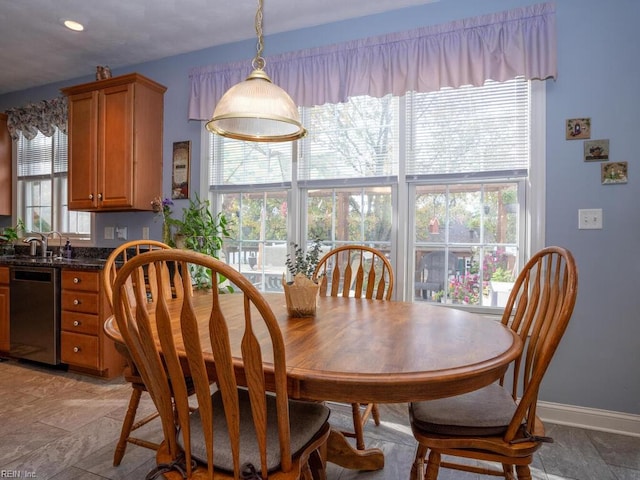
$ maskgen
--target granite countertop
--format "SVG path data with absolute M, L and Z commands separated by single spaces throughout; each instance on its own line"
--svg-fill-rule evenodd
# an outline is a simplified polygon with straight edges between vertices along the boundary
M 39 255 L 34 257 L 29 255 L 29 248 L 21 245 L 16 245 L 12 255 L 0 255 L 0 266 L 18 266 L 22 267 L 27 266 L 41 266 L 63 268 L 69 268 L 85 270 L 102 270 L 107 259 L 112 250 L 111 248 L 79 247 L 73 249 L 73 257 L 69 259 L 65 258 L 48 257 L 44 258 Z M 51 253 L 57 253 L 57 248 L 54 248 Z
M 70 259 L 64 258 L 51 258 L 33 257 L 26 255 L 16 255 L 12 256 L 0 256 L 0 266 L 6 266 L 10 267 L 15 266 L 26 267 L 24 266 L 39 267 L 45 267 L 68 268 L 87 270 L 102 270 L 106 261 L 107 260 L 94 258 L 74 258 Z

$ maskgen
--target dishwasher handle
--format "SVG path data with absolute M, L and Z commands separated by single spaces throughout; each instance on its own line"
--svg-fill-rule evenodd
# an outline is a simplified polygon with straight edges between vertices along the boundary
M 54 269 L 13 269 L 11 276 L 11 281 L 23 281 L 36 282 L 51 283 L 54 279 Z

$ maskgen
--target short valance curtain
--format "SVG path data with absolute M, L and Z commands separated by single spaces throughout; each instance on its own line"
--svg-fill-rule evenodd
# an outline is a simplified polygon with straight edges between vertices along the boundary
M 522 75 L 526 79 L 557 78 L 555 7 L 553 3 L 543 3 L 511 10 L 413 30 L 318 48 L 288 53 L 266 58 L 266 71 L 275 83 L 287 91 L 299 106 L 310 106 L 344 102 L 351 96 L 365 95 L 380 97 L 390 94 L 401 96 L 410 91 L 421 92 L 436 91 L 443 87 L 458 87 L 462 85 L 482 85 L 486 80 L 505 81 Z M 232 86 L 244 80 L 251 70 L 250 61 L 194 68 L 190 71 L 191 87 L 188 118 L 198 120 L 208 120 L 221 96 Z
M 10 108 L 6 112 L 8 116 L 7 125 L 11 138 L 16 142 L 19 138 L 20 132 L 27 140 L 31 140 L 37 136 L 39 132 L 48 137 L 52 136 L 57 129 L 66 134 L 67 130 L 67 99 L 63 97 L 60 97 L 48 100 L 44 100 L 21 107 Z

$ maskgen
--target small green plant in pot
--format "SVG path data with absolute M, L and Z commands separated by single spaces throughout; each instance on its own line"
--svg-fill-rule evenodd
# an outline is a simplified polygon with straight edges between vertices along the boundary
M 15 227 L 9 227 L 11 226 L 3 227 L 0 231 L 0 255 L 11 255 L 15 253 L 14 246 L 14 242 L 18 239 L 20 234 L 24 232 L 25 228 L 24 222 L 19 218 Z
M 289 253 L 285 263 L 293 280 L 289 282 L 285 282 L 285 275 L 283 274 L 282 283 L 289 315 L 295 317 L 310 317 L 315 316 L 319 286 L 312 278 L 316 267 L 320 258 L 321 248 L 321 241 L 317 238 L 306 253 L 298 244 L 293 244 L 294 250 L 293 258 Z
M 169 224 L 176 229 L 176 237 L 180 237 L 183 241 L 183 245 L 178 246 L 218 258 L 223 246 L 224 239 L 231 237 L 228 221 L 224 214 L 220 213 L 215 216 L 210 212 L 210 202 L 206 200 L 201 200 L 196 193 L 195 199 L 189 199 L 189 206 L 183 209 L 182 220 L 168 218 Z M 196 288 L 203 289 L 212 288 L 211 271 L 202 267 L 195 268 L 190 272 Z M 233 291 L 232 286 L 226 286 L 225 291 Z M 219 278 L 219 285 L 226 279 Z
M 312 245 L 306 253 L 299 245 L 293 243 L 294 255 L 288 254 L 285 263 L 292 278 L 294 278 L 300 274 L 304 275 L 306 278 L 311 279 L 320 258 L 321 250 L 321 239 L 317 239 L 313 241 Z

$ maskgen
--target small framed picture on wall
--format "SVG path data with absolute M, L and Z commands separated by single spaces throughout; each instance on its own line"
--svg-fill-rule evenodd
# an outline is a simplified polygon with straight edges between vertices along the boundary
M 577 118 L 573 119 L 568 119 L 566 122 L 566 140 L 589 139 L 590 137 L 590 118 Z
M 609 157 L 609 140 L 592 140 L 584 142 L 584 161 L 608 161 Z
M 190 150 L 191 142 L 188 141 L 173 142 L 172 169 L 172 199 L 189 199 Z
M 614 162 L 610 163 L 601 163 L 601 181 L 603 185 L 608 184 L 624 184 L 628 182 L 627 162 Z

